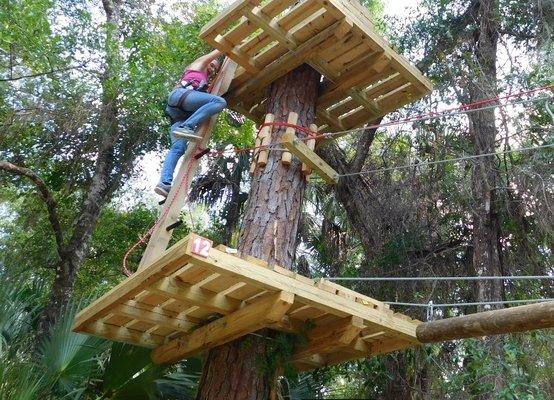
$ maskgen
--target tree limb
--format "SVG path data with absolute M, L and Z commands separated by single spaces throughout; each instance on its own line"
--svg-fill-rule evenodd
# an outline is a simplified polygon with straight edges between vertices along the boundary
M 65 255 L 65 247 L 63 241 L 63 235 L 57 211 L 57 203 L 48 189 L 44 181 L 34 172 L 30 169 L 18 166 L 4 160 L 0 160 L 0 168 L 11 173 L 29 178 L 37 187 L 43 200 L 45 201 L 48 211 L 50 223 L 55 236 L 58 254 L 63 259 Z
M 33 78 L 45 75 L 49 75 L 53 74 L 67 71 L 84 67 L 87 64 L 85 63 L 79 65 L 71 67 L 67 67 L 54 70 L 55 69 L 50 69 L 49 71 L 45 71 L 39 72 L 32 74 L 19 76 L 15 77 L 11 76 L 8 78 L 0 78 L 0 82 L 7 82 L 20 80 L 24 79 Z
M 372 128 L 370 129 L 365 129 L 362 134 L 360 139 L 357 145 L 357 149 L 354 157 L 350 163 L 349 168 L 351 172 L 360 172 L 366 160 L 371 146 L 375 138 L 377 128 Z M 376 125 L 381 123 L 382 117 L 373 123 Z

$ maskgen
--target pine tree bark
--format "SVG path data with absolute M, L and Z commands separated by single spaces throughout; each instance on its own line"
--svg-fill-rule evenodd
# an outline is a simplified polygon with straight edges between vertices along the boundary
M 252 184 L 239 239 L 238 247 L 241 252 L 266 260 L 271 264 L 278 264 L 287 268 L 291 268 L 295 252 L 297 231 L 306 183 L 297 159 L 288 167 L 281 164 L 281 151 L 270 151 L 268 162 L 264 169 L 257 169 L 252 180 Z M 259 372 L 259 360 L 263 359 L 266 348 L 266 339 L 250 335 L 233 342 L 211 350 L 207 355 L 197 395 L 197 400 L 218 400 L 269 399 L 274 383 L 274 376 L 267 376 Z M 290 111 L 299 113 L 298 125 L 307 126 L 315 120 L 315 111 L 320 75 L 308 65 L 303 65 L 274 82 L 269 89 L 269 99 L 267 112 L 274 114 L 276 121 L 286 121 Z M 272 136 L 272 143 L 278 143 L 285 129 L 274 129 Z
M 495 156 L 489 156 L 477 160 L 474 165 L 472 180 L 473 208 L 473 240 L 474 244 L 473 261 L 476 276 L 493 275 L 502 275 L 502 271 L 499 244 L 500 228 L 495 195 L 498 173 L 495 166 Z M 499 5 L 498 0 L 481 0 L 477 13 L 478 25 L 474 38 L 475 75 L 473 80 L 469 82 L 468 89 L 470 100 L 472 102 L 494 97 L 497 93 L 497 47 L 499 35 Z M 469 114 L 470 131 L 475 147 L 475 154 L 485 154 L 494 152 L 497 132 L 494 110 L 485 110 Z M 500 301 L 503 297 L 503 289 L 501 281 L 478 281 L 476 285 L 476 301 Z M 481 312 L 485 307 L 479 306 Z

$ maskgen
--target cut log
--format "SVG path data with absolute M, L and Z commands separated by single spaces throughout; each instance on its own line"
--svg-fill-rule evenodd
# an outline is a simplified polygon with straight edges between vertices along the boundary
M 416 330 L 417 339 L 423 343 L 440 342 L 449 340 L 519 332 L 554 327 L 554 301 L 483 312 L 470 315 L 423 323 L 418 326 Z

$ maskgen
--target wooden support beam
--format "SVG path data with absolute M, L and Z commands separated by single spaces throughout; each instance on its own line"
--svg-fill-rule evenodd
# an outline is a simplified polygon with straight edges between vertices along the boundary
M 283 145 L 292 153 L 302 161 L 308 165 L 329 184 L 336 184 L 338 181 L 338 174 L 322 159 L 303 142 L 293 135 L 285 133 L 283 136 L 282 141 Z
M 143 347 L 152 348 L 165 344 L 165 337 L 149 333 L 138 331 L 124 327 L 115 326 L 100 322 L 96 322 L 89 325 L 83 332 L 91 335 L 109 339 L 115 341 L 133 344 L 134 345 L 139 345 Z
M 213 39 L 217 47 L 222 49 L 225 54 L 234 61 L 238 63 L 245 68 L 248 72 L 252 74 L 256 74 L 260 72 L 261 68 L 257 65 L 255 61 L 246 54 L 238 47 L 234 46 L 223 36 L 218 35 Z
M 292 155 L 291 153 L 287 151 L 283 151 L 282 155 L 281 156 L 281 162 L 285 165 L 287 166 L 291 164 L 292 160 Z M 289 112 L 287 123 L 289 124 L 296 125 L 298 121 L 298 114 L 294 112 Z M 293 127 L 287 127 L 285 133 L 285 135 L 296 137 L 296 129 Z
M 323 325 L 315 328 L 308 333 L 308 338 L 309 342 L 307 346 L 299 348 L 292 357 L 292 361 L 299 360 L 314 354 L 322 354 L 335 352 L 340 348 L 347 346 L 357 337 L 364 327 L 363 320 L 358 317 L 347 317 L 331 325 Z
M 254 332 L 270 324 L 281 320 L 294 301 L 294 295 L 284 291 L 269 295 L 255 303 L 247 306 L 231 314 L 210 323 L 197 329 L 191 333 L 159 347 L 152 352 L 152 360 L 157 364 L 162 364 L 175 362 L 192 355 L 231 341 L 248 333 Z
M 482 312 L 470 315 L 451 318 L 423 323 L 417 327 L 416 334 L 419 341 L 423 343 L 440 342 L 449 340 L 484 336 L 527 331 L 554 327 L 554 301 L 546 302 L 503 309 Z
M 210 291 L 202 288 L 197 285 L 189 285 L 175 278 L 163 278 L 150 287 L 149 290 L 172 298 L 190 304 L 198 306 L 226 315 L 235 311 L 241 306 L 242 302 Z
M 278 23 L 274 21 L 270 21 L 270 18 L 261 11 L 259 7 L 254 7 L 253 9 L 246 12 L 245 15 L 251 20 L 260 28 L 262 29 L 274 39 L 289 48 L 295 49 L 298 45 L 295 40 L 293 36 L 288 33 Z
M 306 176 L 307 180 L 312 171 L 312 169 L 308 164 L 304 163 L 302 163 L 302 173 Z M 310 139 L 306 140 L 306 145 L 309 149 L 313 151 L 315 150 L 316 140 L 314 139 Z M 310 126 L 310 130 L 317 133 L 318 132 L 318 128 L 316 124 L 311 124 Z

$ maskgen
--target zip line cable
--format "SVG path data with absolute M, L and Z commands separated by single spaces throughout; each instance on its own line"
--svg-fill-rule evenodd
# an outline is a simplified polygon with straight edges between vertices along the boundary
M 399 281 L 474 281 L 497 280 L 554 280 L 554 276 L 544 275 L 539 276 L 462 276 L 458 277 L 454 276 L 446 277 L 376 277 L 339 277 L 323 278 L 330 281 L 392 281 L 390 282 Z
M 477 104 L 483 104 L 498 101 L 497 98 L 488 99 L 436 112 L 431 112 L 389 122 L 385 123 L 370 125 L 363 127 L 345 131 L 317 134 L 304 127 L 283 122 L 279 122 L 265 123 L 260 126 L 258 133 L 263 127 L 270 126 L 286 127 L 291 126 L 298 130 L 307 134 L 307 137 L 298 139 L 304 141 L 312 139 L 319 139 L 358 133 L 366 131 L 368 129 L 374 129 L 399 125 L 453 116 L 478 112 L 498 108 L 545 101 L 554 100 L 554 96 L 538 97 L 539 98 L 521 100 L 504 103 L 498 103 L 475 108 L 470 108 Z M 213 157 L 222 156 L 231 152 L 237 154 L 242 152 L 259 150 L 280 151 L 284 149 L 274 147 L 282 143 L 273 143 L 268 145 L 262 145 L 246 147 L 237 147 L 233 149 L 212 150 L 208 155 Z M 553 87 L 550 85 L 516 93 L 498 98 L 499 99 L 507 99 L 532 93 Z
M 464 114 L 469 114 L 477 112 L 505 106 L 536 102 L 536 101 L 549 100 L 553 99 L 553 96 L 541 97 L 533 99 L 529 99 L 517 102 L 499 103 L 492 104 L 480 107 L 475 106 L 519 97 L 540 91 L 553 88 L 554 84 L 543 86 L 499 97 L 496 97 L 454 107 L 435 112 L 422 113 L 417 115 L 396 120 L 390 122 L 370 125 L 356 129 L 320 134 L 319 137 L 329 137 L 354 133 L 360 131 L 364 131 L 368 129 L 373 129 L 422 121 L 430 119 L 435 119 L 443 117 Z
M 436 304 L 432 302 L 427 303 L 417 303 L 395 302 L 385 301 L 382 303 L 398 306 L 434 308 L 445 307 L 459 307 L 468 306 L 491 305 L 520 304 L 531 303 L 536 303 L 554 301 L 554 298 L 548 298 L 544 299 L 517 300 L 497 301 L 474 302 L 458 303 L 438 303 Z
M 339 174 L 336 176 L 341 177 L 349 177 L 380 172 L 409 169 L 417 167 L 422 167 L 462 161 L 482 158 L 492 156 L 537 150 L 554 147 L 554 144 L 548 144 L 544 145 L 534 146 L 508 150 L 499 152 L 486 153 L 482 154 L 465 156 L 455 158 L 424 162 L 393 167 L 388 167 L 368 170 L 364 170 L 355 173 Z

